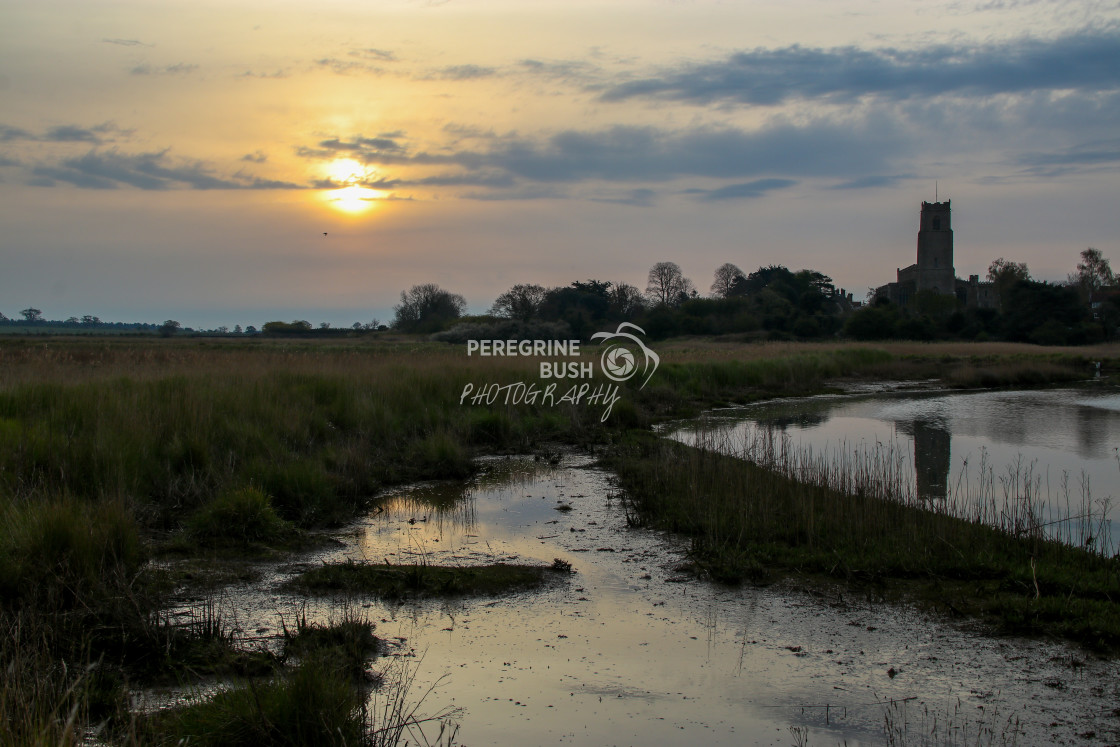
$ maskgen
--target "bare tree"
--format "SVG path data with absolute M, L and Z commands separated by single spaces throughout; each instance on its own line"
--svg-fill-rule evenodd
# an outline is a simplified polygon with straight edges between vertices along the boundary
M 646 295 L 654 306 L 659 305 L 676 306 L 691 296 L 695 294 L 695 289 L 691 281 L 684 277 L 680 268 L 675 262 L 658 262 L 650 269 L 647 282 Z
M 538 314 L 547 292 L 544 287 L 534 284 L 517 284 L 504 293 L 498 296 L 491 308 L 490 313 L 496 316 L 523 321 L 528 321 Z
M 725 263 L 715 270 L 714 281 L 710 289 L 713 296 L 724 298 L 728 297 L 735 283 L 740 279 L 746 277 L 740 268 L 730 263 Z

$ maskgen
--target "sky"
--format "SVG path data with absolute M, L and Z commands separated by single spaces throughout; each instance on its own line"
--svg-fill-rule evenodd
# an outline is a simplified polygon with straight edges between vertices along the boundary
M 515 283 L 562 285 L 591 278 L 644 286 L 652 264 L 672 260 L 706 294 L 716 268 L 728 261 L 748 272 L 771 263 L 823 272 L 859 299 L 913 262 L 921 201 L 952 199 L 957 276 L 983 275 L 996 257 L 1027 263 L 1036 279 L 1063 280 L 1089 245 L 1120 266 L 1120 2 L 1057 0 L 343 0 L 0 0 L 0 311 L 10 317 L 31 305 L 53 320 L 90 314 L 112 321 L 177 321 L 194 328 L 300 319 L 337 326 L 390 320 L 402 290 L 429 281 L 462 295 L 477 313 Z

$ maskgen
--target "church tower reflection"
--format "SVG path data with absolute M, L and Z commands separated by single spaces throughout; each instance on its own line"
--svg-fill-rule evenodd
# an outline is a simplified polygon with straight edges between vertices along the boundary
M 897 423 L 899 430 L 914 438 L 914 460 L 917 494 L 920 499 L 930 501 L 942 501 L 947 498 L 949 476 L 951 464 L 951 432 L 946 428 L 944 423 L 937 420 L 913 420 L 915 421 Z

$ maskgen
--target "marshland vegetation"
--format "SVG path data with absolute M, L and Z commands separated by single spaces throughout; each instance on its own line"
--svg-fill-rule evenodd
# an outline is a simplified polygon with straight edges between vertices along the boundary
M 808 484 L 725 456 L 653 439 L 649 425 L 716 405 L 827 391 L 837 379 L 937 379 L 951 386 L 1041 385 L 1087 377 L 1093 361 L 1120 362 L 1120 346 L 1058 349 L 1009 344 L 746 344 L 680 341 L 661 345 L 662 366 L 645 390 L 627 392 L 605 424 L 594 409 L 568 404 L 470 406 L 459 402 L 465 384 L 535 379 L 534 361 L 515 358 L 468 358 L 460 347 L 393 337 L 369 341 L 0 339 L 0 653 L 7 676 L 0 686 L 0 743 L 79 743 L 92 726 L 108 741 L 150 736 L 157 743 L 207 731 L 260 741 L 275 726 L 297 743 L 317 743 L 324 725 L 347 738 L 391 733 L 371 722 L 361 690 L 314 657 L 301 657 L 298 666 L 263 655 L 245 658 L 228 629 L 212 614 L 182 625 L 164 615 L 174 577 L 165 567 L 179 558 L 276 556 L 315 541 L 315 531 L 340 524 L 373 505 L 381 488 L 406 481 L 466 476 L 480 452 L 526 452 L 559 441 L 605 451 L 624 483 L 635 520 L 694 535 L 696 565 L 720 580 L 759 579 L 804 572 L 875 584 L 897 580 L 943 609 L 994 621 L 1009 629 L 1058 635 L 1113 651 L 1120 641 L 1117 560 L 1033 536 L 1018 537 L 964 518 L 932 514 L 914 506 Z M 127 686 L 174 671 L 186 676 L 218 660 L 232 676 L 261 676 L 250 688 L 213 698 L 208 705 L 147 722 L 128 710 Z M 277 716 L 298 701 L 311 720 L 288 724 Z

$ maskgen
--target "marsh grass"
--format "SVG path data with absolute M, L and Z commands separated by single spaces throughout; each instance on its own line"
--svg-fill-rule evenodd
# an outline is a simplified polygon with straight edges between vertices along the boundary
M 366 743 L 367 721 L 364 693 L 320 661 L 311 661 L 284 675 L 279 675 L 267 681 L 249 681 L 243 686 L 217 693 L 206 700 L 155 714 L 138 727 L 141 743 L 159 745 L 219 745 L 226 747 L 269 745 L 361 745 Z
M 292 530 L 290 523 L 280 519 L 273 507 L 270 496 L 254 486 L 221 492 L 202 506 L 188 519 L 188 532 L 197 541 L 204 544 L 266 542 L 278 540 L 290 534 Z
M 692 555 L 697 568 L 718 580 L 733 583 L 745 579 L 762 583 L 790 573 L 820 574 L 886 590 L 886 584 L 948 612 L 988 620 L 1008 631 L 1061 636 L 1104 650 L 1120 650 L 1120 560 L 1047 538 L 1027 508 L 1019 515 L 1030 531 L 1006 531 L 1019 525 L 993 526 L 976 516 L 965 518 L 894 498 L 896 477 L 888 463 L 862 465 L 855 475 L 823 471 L 810 481 L 800 464 L 796 476 L 720 453 L 644 436 L 635 438 L 610 461 L 625 489 L 631 521 L 685 533 L 693 538 Z
M 4 742 L 66 744 L 112 710 L 126 678 L 150 678 L 162 671 L 199 672 L 235 643 L 219 619 L 181 625 L 166 615 L 167 584 L 148 561 L 150 548 L 175 544 L 187 555 L 288 549 L 300 529 L 336 525 L 369 506 L 383 486 L 419 479 L 467 476 L 479 451 L 530 451 L 542 443 L 623 444 L 616 463 L 637 500 L 628 507 L 636 521 L 664 523 L 696 536 L 696 559 L 716 576 L 769 575 L 776 569 L 805 568 L 857 578 L 933 574 L 956 609 L 981 595 L 1021 627 L 1066 625 L 1079 640 L 1115 640 L 1097 621 L 1114 612 L 1115 570 L 1083 552 L 1070 561 L 1037 537 L 1022 538 L 1008 550 L 991 528 L 942 528 L 941 519 L 916 518 L 867 495 L 835 508 L 833 492 L 777 477 L 760 478 L 741 463 L 688 455 L 684 447 L 626 444 L 625 431 L 720 404 L 826 390 L 835 378 L 940 378 L 970 385 L 1005 381 L 1011 364 L 1016 381 L 1034 376 L 1039 348 L 992 345 L 807 345 L 682 341 L 657 346 L 664 363 L 642 391 L 624 390 L 610 421 L 599 423 L 599 410 L 563 405 L 461 406 L 463 386 L 537 379 L 534 360 L 520 358 L 466 358 L 464 347 L 382 336 L 376 341 L 177 340 L 108 338 L 0 339 L 0 622 L 19 633 L 0 642 L 3 671 L 20 674 L 0 681 Z M 152 741 L 169 743 L 210 725 L 229 742 L 276 738 L 275 727 L 309 740 L 356 736 L 362 713 L 346 683 L 312 662 L 293 678 L 272 672 L 270 681 L 197 711 L 174 716 L 180 727 L 151 731 Z M 454 570 L 383 568 L 391 593 L 412 594 L 418 588 L 469 593 L 490 583 Z M 1046 350 L 1045 361 L 1062 369 L 1043 378 L 1087 375 L 1087 361 L 1104 360 L 1106 374 L 1120 355 L 1120 348 Z M 416 712 L 389 698 L 389 721 L 361 732 L 376 743 L 415 737 Z M 774 479 L 775 502 L 744 502 L 739 494 Z M 290 723 L 284 709 L 303 699 L 316 705 L 309 720 Z M 228 672 L 269 673 L 275 662 L 234 660 Z M 1022 547 L 1034 548 L 1041 599 L 1023 606 L 1036 585 Z M 485 594 L 509 588 L 507 578 Z M 1077 605 L 1098 605 L 1083 617 Z
M 378 654 L 380 642 L 374 634 L 375 627 L 371 620 L 347 604 L 338 619 L 329 619 L 325 622 L 308 621 L 304 609 L 289 628 L 287 622 L 283 622 L 283 658 L 295 659 L 301 662 L 319 661 L 332 670 L 343 673 L 357 681 L 367 677 L 367 662 Z
M 266 648 L 246 649 L 235 634 L 232 626 L 222 617 L 219 602 L 210 596 L 197 607 L 191 609 L 185 620 L 171 616 L 161 611 L 154 613 L 147 631 L 147 659 L 137 661 L 134 653 L 131 670 L 145 681 L 177 682 L 187 678 L 206 676 L 263 676 L 277 672 L 281 663 L 280 659 Z
M 25 612 L 0 615 L 0 664 L 3 674 L 0 678 L 0 745 L 76 745 L 83 741 L 85 728 L 106 710 L 121 703 L 122 689 L 107 696 L 102 692 L 95 692 L 98 678 L 95 667 L 56 657 L 44 622 Z
M 829 391 L 836 380 L 940 380 L 944 385 L 956 388 L 1015 386 L 1038 386 L 1087 379 L 1095 373 L 1094 361 L 1105 361 L 1107 371 L 1120 365 L 1120 346 L 1085 348 L 1049 349 L 1043 354 L 1038 347 L 1010 343 L 972 344 L 964 343 L 942 344 L 888 343 L 873 345 L 850 343 L 770 343 L 759 345 L 699 340 L 674 342 L 658 349 L 663 361 L 650 385 L 633 395 L 638 408 L 632 426 L 647 424 L 655 418 L 689 416 L 706 407 L 745 403 L 773 397 L 806 395 Z
M 899 440 L 851 443 L 842 440 L 835 448 L 816 451 L 810 446 L 796 445 L 788 433 L 759 425 L 730 432 L 720 429 L 701 428 L 678 432 L 675 437 L 700 449 L 736 457 L 801 483 L 822 487 L 841 494 L 874 498 L 990 526 L 1014 537 L 1036 540 L 1056 540 L 1107 557 L 1114 555 L 1109 517 L 1110 499 L 1093 499 L 1086 483 L 1075 496 L 1068 474 L 1063 474 L 1056 494 L 1043 484 L 1044 475 L 1021 458 L 998 474 L 983 448 L 975 474 L 970 474 L 970 465 L 966 461 L 955 482 L 945 486 L 945 495 L 934 498 L 918 494 L 910 449 Z
M 1005 717 L 996 706 L 980 708 L 978 712 L 965 706 L 958 698 L 951 708 L 947 705 L 941 710 L 931 709 L 928 704 L 917 703 L 913 698 L 886 701 L 882 702 L 883 738 L 889 747 L 955 747 L 962 745 L 981 747 L 1013 747 L 1025 742 L 1025 734 L 1018 718 L 1012 713 Z
M 151 714 L 134 721 L 128 735 L 130 743 L 165 745 L 287 745 L 293 747 L 314 747 L 318 745 L 346 745 L 352 747 L 389 747 L 400 744 L 451 745 L 456 741 L 458 710 L 447 708 L 430 715 L 423 712 L 424 704 L 440 681 L 418 694 L 414 681 L 420 664 L 396 658 L 382 671 L 371 676 L 366 666 L 379 650 L 371 621 L 348 608 L 339 619 L 321 623 L 309 622 L 302 613 L 290 630 L 285 624 L 284 656 L 299 661 L 294 668 L 274 671 L 271 677 L 246 680 L 236 686 L 189 704 Z
M 67 495 L 90 500 L 128 498 L 146 529 L 173 530 L 221 494 L 252 486 L 267 494 L 278 517 L 302 527 L 337 524 L 362 509 L 381 486 L 419 478 L 462 477 L 470 473 L 472 452 L 476 448 L 524 450 L 543 439 L 585 438 L 592 434 L 595 414 L 583 408 L 530 406 L 481 408 L 459 405 L 465 384 L 508 383 L 536 374 L 525 359 L 468 359 L 458 347 L 375 348 L 267 347 L 258 349 L 171 345 L 110 345 L 92 350 L 84 343 L 31 346 L 3 343 L 0 356 L 0 495 Z
M 502 563 L 479 566 L 442 566 L 425 563 L 392 565 L 349 562 L 326 564 L 302 573 L 289 583 L 293 588 L 312 594 L 362 593 L 387 598 L 426 596 L 494 595 L 514 590 L 532 588 L 543 584 L 553 567 Z

